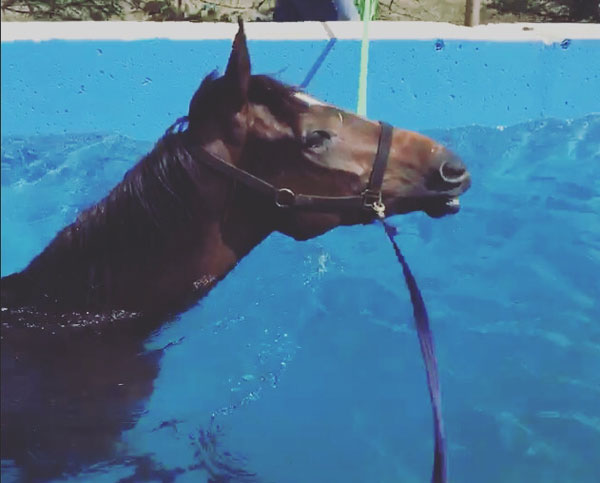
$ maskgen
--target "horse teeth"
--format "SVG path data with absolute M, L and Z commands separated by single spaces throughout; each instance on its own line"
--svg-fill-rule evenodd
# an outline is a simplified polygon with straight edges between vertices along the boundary
M 460 202 L 458 198 L 452 198 L 447 201 L 446 200 L 446 205 L 452 207 L 459 206 L 460 204 Z

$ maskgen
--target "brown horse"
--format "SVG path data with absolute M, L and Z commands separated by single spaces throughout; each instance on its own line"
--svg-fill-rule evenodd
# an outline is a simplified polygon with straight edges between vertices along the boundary
M 171 129 L 102 201 L 83 212 L 74 223 L 61 230 L 52 242 L 21 272 L 2 279 L 2 306 L 9 309 L 26 306 L 53 312 L 126 310 L 147 313 L 177 313 L 199 299 L 270 233 L 276 230 L 302 241 L 342 225 L 372 222 L 375 213 L 360 207 L 339 210 L 329 205 L 313 211 L 277 206 L 276 200 L 227 176 L 198 159 L 197 153 L 208 153 L 277 187 L 299 193 L 340 197 L 360 196 L 367 186 L 381 131 L 380 124 L 315 100 L 269 77 L 250 74 L 250 62 L 243 30 L 240 26 L 224 76 L 207 76 L 190 103 L 188 128 L 181 133 Z M 435 217 L 458 211 L 458 198 L 470 185 L 469 173 L 457 157 L 431 139 L 409 131 L 393 129 L 388 164 L 381 190 L 387 216 L 421 209 Z
M 135 424 L 145 398 L 151 395 L 162 351 L 144 352 L 144 340 L 155 326 L 199 300 L 247 254 L 272 232 L 278 231 L 303 241 L 342 225 L 369 223 L 385 211 L 385 216 L 422 210 L 435 217 L 459 211 L 458 197 L 470 186 L 470 175 L 457 157 L 431 139 L 363 118 L 316 100 L 267 76 L 250 75 L 250 61 L 241 24 L 224 76 L 208 75 L 192 98 L 186 125 L 177 122 L 145 157 L 131 169 L 106 198 L 82 213 L 74 223 L 66 227 L 22 272 L 2 278 L 2 456 L 15 461 L 27 480 L 47 479 L 115 456 L 115 443 L 122 431 Z

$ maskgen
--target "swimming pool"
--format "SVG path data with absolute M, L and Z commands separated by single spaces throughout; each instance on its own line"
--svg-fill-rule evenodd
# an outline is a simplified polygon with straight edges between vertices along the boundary
M 595 481 L 594 457 L 600 452 L 600 343 L 598 294 L 600 290 L 600 101 L 589 86 L 597 85 L 600 68 L 592 55 L 600 41 L 571 39 L 568 43 L 499 42 L 438 38 L 418 41 L 375 40 L 371 52 L 369 115 L 424 132 L 453 148 L 466 162 L 475 180 L 458 215 L 434 221 L 421 213 L 393 218 L 400 231 L 399 240 L 421 285 L 435 332 L 445 405 L 451 479 L 455 481 Z M 313 241 L 299 243 L 275 234 L 258 247 L 196 307 L 160 329 L 146 344 L 146 355 L 123 360 L 123 382 L 137 387 L 117 434 L 104 435 L 115 452 L 96 460 L 102 446 L 79 452 L 60 444 L 72 439 L 40 438 L 33 455 L 48 472 L 78 468 L 60 480 L 91 481 L 201 480 L 211 473 L 215 481 L 423 481 L 429 474 L 431 439 L 430 412 L 409 301 L 391 249 L 377 226 L 340 228 Z M 186 111 L 187 100 L 204 73 L 215 67 L 208 58 L 224 59 L 230 41 L 176 42 L 154 40 L 125 43 L 102 41 L 87 42 L 3 43 L 2 50 L 2 275 L 23 267 L 75 213 L 106 193 L 173 120 Z M 285 81 L 299 83 L 328 40 L 285 42 L 287 53 L 274 57 L 283 44 L 257 41 L 251 47 L 257 71 L 277 73 Z M 357 86 L 348 73 L 356 42 L 338 40 L 307 90 L 352 110 Z M 1 475 L 9 481 L 22 470 L 3 459 Z M 103 433 L 88 420 L 85 431 Z M 30 67 L 39 61 L 43 77 Z M 202 59 L 189 68 L 192 54 Z

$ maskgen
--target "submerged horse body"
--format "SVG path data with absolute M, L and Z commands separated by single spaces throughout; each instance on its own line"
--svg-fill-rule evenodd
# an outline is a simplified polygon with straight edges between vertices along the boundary
M 380 124 L 316 100 L 267 76 L 252 75 L 244 31 L 240 24 L 224 76 L 210 74 L 192 97 L 186 121 L 172 126 L 153 148 L 104 199 L 81 213 L 75 222 L 60 231 L 54 239 L 23 271 L 2 278 L 3 428 L 2 451 L 9 457 L 27 459 L 34 445 L 55 449 L 58 444 L 77 446 L 65 434 L 56 443 L 48 433 L 40 444 L 40 431 L 25 427 L 32 417 L 42 425 L 54 420 L 54 429 L 64 423 L 55 406 L 47 406 L 53 392 L 52 380 L 60 381 L 61 398 L 80 401 L 82 392 L 98 401 L 100 391 L 88 380 L 65 377 L 66 366 L 77 363 L 78 358 L 92 358 L 88 366 L 99 372 L 127 371 L 144 388 L 116 402 L 129 410 L 150 393 L 157 366 L 155 358 L 146 364 L 132 364 L 129 357 L 138 353 L 151 329 L 195 303 L 271 232 L 277 231 L 304 241 L 341 225 L 371 223 L 378 213 L 363 207 L 336 209 L 333 205 L 309 210 L 297 209 L 215 169 L 201 159 L 208 156 L 278 189 L 278 193 L 343 198 L 363 196 L 370 183 L 382 131 Z M 459 210 L 458 196 L 468 189 L 471 177 L 462 162 L 443 146 L 417 133 L 396 129 L 390 131 L 388 163 L 379 189 L 386 216 L 421 210 L 436 218 Z M 118 326 L 115 313 L 125 314 L 120 345 L 112 335 L 105 339 L 79 334 L 74 351 L 72 335 L 60 335 L 57 351 L 42 348 L 51 338 L 49 333 L 30 332 L 50 322 L 62 326 L 75 319 L 81 333 L 81 320 L 102 313 Z M 112 428 L 90 452 L 104 453 L 122 428 L 123 417 L 104 413 L 104 427 Z M 15 389 L 37 365 L 44 367 L 46 383 L 25 395 Z M 22 403 L 29 396 L 43 401 L 28 413 Z M 102 347 L 111 351 L 114 364 L 100 363 Z M 81 417 L 98 417 L 80 405 Z M 28 462 L 36 465 L 39 455 Z M 10 438 L 21 439 L 17 446 Z M 95 348 L 86 352 L 86 344 Z

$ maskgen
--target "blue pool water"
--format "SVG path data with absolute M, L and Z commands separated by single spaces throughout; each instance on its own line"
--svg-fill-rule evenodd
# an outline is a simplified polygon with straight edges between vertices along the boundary
M 146 351 L 163 348 L 149 393 L 143 393 L 110 458 L 90 459 L 82 469 L 55 481 L 180 481 L 351 482 L 421 482 L 429 480 L 432 442 L 431 411 L 409 301 L 398 265 L 380 226 L 340 228 L 315 240 L 299 243 L 275 233 L 257 248 L 197 306 L 162 328 L 146 342 Z M 600 443 L 600 115 L 591 115 L 571 121 L 546 119 L 502 128 L 471 127 L 427 132 L 459 153 L 473 174 L 473 187 L 462 199 L 461 213 L 435 221 L 421 213 L 391 219 L 400 229 L 399 241 L 419 282 L 430 313 L 438 352 L 448 439 L 451 481 L 597 483 Z M 77 212 L 102 197 L 152 144 L 115 134 L 3 137 L 2 141 L 2 275 L 22 269 Z M 2 460 L 2 481 L 17 481 L 21 470 L 10 460 Z

